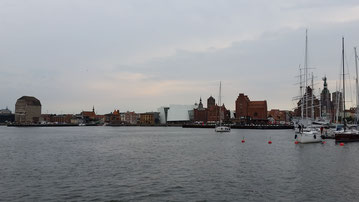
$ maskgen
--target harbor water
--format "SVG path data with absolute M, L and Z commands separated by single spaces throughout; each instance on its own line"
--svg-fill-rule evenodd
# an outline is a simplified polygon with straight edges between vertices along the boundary
M 21 128 L 0 126 L 0 201 L 359 201 L 359 143 L 350 143 L 340 146 L 332 140 L 327 140 L 326 144 L 294 144 L 294 130 L 233 130 L 229 133 L 218 134 L 212 129 L 204 129 L 169 127 L 81 127 Z M 267 144 L 270 139 L 273 144 Z

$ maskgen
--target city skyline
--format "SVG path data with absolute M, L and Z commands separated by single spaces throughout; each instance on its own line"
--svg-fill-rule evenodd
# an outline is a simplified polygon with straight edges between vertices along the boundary
M 39 0 L 27 2 L 5 0 L 0 2 L 0 25 L 3 29 L 0 33 L 0 68 L 1 92 L 0 108 L 8 107 L 13 111 L 17 99 L 24 95 L 34 96 L 40 99 L 43 106 L 43 113 L 77 113 L 83 110 L 91 110 L 93 105 L 99 114 L 104 114 L 114 110 L 143 112 L 156 111 L 158 107 L 173 104 L 193 104 L 212 95 L 217 101 L 219 81 L 222 81 L 222 101 L 228 109 L 235 110 L 235 100 L 239 93 L 247 94 L 254 100 L 267 100 L 268 109 L 292 110 L 297 104 L 291 98 L 300 94 L 296 76 L 299 74 L 298 66 L 304 63 L 304 51 L 305 29 L 308 29 L 309 45 L 309 65 L 316 76 L 316 95 L 319 95 L 318 89 L 323 88 L 320 78 L 327 75 L 329 91 L 334 93 L 339 76 L 341 52 L 341 37 L 344 36 L 346 41 L 346 61 L 351 74 L 351 82 L 355 72 L 353 47 L 359 45 L 359 3 L 355 1 L 290 1 L 278 0 L 269 2 L 257 1 L 183 1 L 179 2 L 157 1 L 49 1 Z

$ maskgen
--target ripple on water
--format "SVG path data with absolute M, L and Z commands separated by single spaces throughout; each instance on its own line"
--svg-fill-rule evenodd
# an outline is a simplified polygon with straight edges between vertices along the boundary
M 291 130 L 266 131 L 262 130 L 232 130 L 230 134 L 223 136 L 206 129 L 195 129 L 142 127 L 42 128 L 25 129 L 0 127 L 0 199 L 6 201 L 207 201 L 356 201 L 359 196 L 359 176 L 355 174 L 359 165 L 359 143 L 346 144 L 344 148 L 338 146 L 329 140 L 327 144 L 293 145 L 293 135 Z M 270 136 L 274 143 L 270 145 L 266 144 Z M 247 143 L 240 143 L 244 136 Z

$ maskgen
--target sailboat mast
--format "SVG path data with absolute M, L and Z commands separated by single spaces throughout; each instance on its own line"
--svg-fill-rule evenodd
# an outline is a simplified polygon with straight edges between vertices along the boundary
M 305 104 L 304 104 L 306 111 L 306 120 L 308 117 L 308 94 L 307 90 L 308 82 L 308 38 L 307 34 L 308 30 L 306 28 L 306 32 L 305 47 L 305 62 L 304 66 L 305 65 L 304 69 L 305 79 L 304 77 L 305 81 L 305 95 L 304 93 L 305 99 Z
M 301 69 L 299 64 L 300 78 L 300 83 L 299 81 L 300 85 L 300 92 L 301 104 L 300 108 L 301 106 L 301 118 L 303 121 L 304 115 L 304 100 L 303 95 L 304 97 L 303 92 L 303 88 L 302 69 Z
M 344 62 L 344 37 L 342 37 L 342 60 L 343 76 L 343 99 L 342 97 L 343 101 L 343 115 L 344 129 L 344 131 L 346 127 L 345 114 L 345 74 L 344 65 L 345 67 Z
M 311 93 L 311 117 L 313 121 L 315 117 L 314 116 L 314 77 L 312 72 L 312 76 L 311 85 L 312 86 Z
M 221 127 L 221 82 L 220 80 L 219 94 L 219 100 L 218 104 L 219 106 L 218 105 L 219 109 L 219 123 Z
M 359 93 L 358 78 L 358 65 L 357 63 L 358 59 L 356 47 L 354 47 L 355 56 L 355 60 L 356 74 L 356 106 L 357 104 L 356 109 L 356 124 L 358 124 L 358 120 L 359 104 Z

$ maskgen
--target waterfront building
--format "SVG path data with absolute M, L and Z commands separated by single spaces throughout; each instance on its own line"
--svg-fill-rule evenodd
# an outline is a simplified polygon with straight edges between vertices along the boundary
M 208 117 L 208 112 L 207 108 L 204 108 L 203 105 L 202 100 L 200 97 L 200 101 L 197 108 L 194 109 L 194 119 L 193 121 L 197 123 L 207 123 Z M 208 106 L 209 102 L 207 99 L 207 104 Z M 211 106 L 211 103 L 210 104 Z
M 40 119 L 42 123 L 53 123 L 66 124 L 70 124 L 72 119 L 74 115 L 70 114 L 62 114 L 58 115 L 54 114 L 41 114 L 41 119 Z
M 194 105 L 169 105 L 168 113 L 167 118 L 167 123 L 170 124 L 181 124 L 188 123 L 193 121 L 193 111 L 196 106 Z
M 80 114 L 84 122 L 87 123 L 96 121 L 97 119 L 95 111 L 95 108 L 93 107 L 92 111 L 82 111 Z
M 5 109 L 0 109 L 0 124 L 2 124 L 8 122 L 13 122 L 15 119 L 15 115 L 13 114 L 12 113 L 8 108 L 7 106 Z
M 320 96 L 321 113 L 321 117 L 325 118 L 329 120 L 331 120 L 332 110 L 332 104 L 330 91 L 329 91 L 327 83 L 327 79 L 325 76 L 323 79 L 324 83 L 323 85 L 323 89 Z
M 145 113 L 141 113 L 140 115 L 140 119 L 139 124 L 142 125 L 152 125 L 159 124 L 159 112 L 147 112 Z
M 240 93 L 235 103 L 236 107 L 236 122 L 241 124 L 245 124 L 252 123 L 259 124 L 259 123 L 263 124 L 267 123 L 267 102 L 266 100 L 262 101 L 251 101 L 248 96 L 243 94 L 244 93 Z
M 121 115 L 119 110 L 113 110 L 115 111 L 108 114 L 105 114 L 104 117 L 104 121 L 105 123 L 116 124 L 120 124 L 121 122 Z
M 198 108 L 194 109 L 193 112 L 194 116 L 193 121 L 197 123 L 218 123 L 219 121 L 220 116 L 223 122 L 229 122 L 231 115 L 230 111 L 226 109 L 225 105 L 219 106 L 215 104 L 215 100 L 211 95 L 207 100 L 207 108 L 203 108 L 202 100 L 200 98 L 200 104 L 199 102 Z M 221 116 L 220 115 L 221 112 Z
M 12 113 L 8 108 L 7 106 L 5 109 L 0 109 L 0 115 L 7 115 L 12 114 Z
M 207 100 L 207 108 L 212 108 L 210 107 L 217 105 L 215 104 L 215 100 L 211 95 Z
M 125 117 L 124 115 L 124 119 L 123 121 L 128 124 L 134 125 L 138 123 L 139 116 L 134 111 L 132 112 L 128 111 L 124 113 Z
M 297 102 L 297 107 L 294 111 L 295 116 L 297 117 L 301 117 L 302 113 L 302 99 L 303 101 L 303 117 L 306 118 L 310 118 L 314 120 L 318 117 L 320 117 L 320 107 L 319 109 L 320 104 L 319 101 L 313 93 L 313 91 L 311 87 L 309 85 L 306 89 L 306 91 L 302 98 Z
M 160 121 L 160 124 L 167 124 L 168 114 L 169 107 L 161 107 L 159 108 L 158 109 Z
M 284 111 L 277 109 L 273 109 L 269 111 L 268 112 L 268 119 L 271 124 L 283 124 L 287 123 L 289 119 L 288 118 L 288 111 Z
M 41 105 L 40 101 L 36 98 L 32 96 L 22 96 L 22 97 L 18 99 L 15 105 L 15 121 L 16 123 L 25 124 L 38 123 L 40 122 L 41 112 Z

